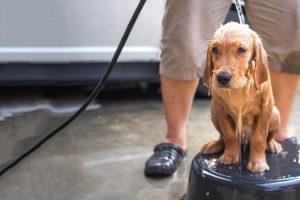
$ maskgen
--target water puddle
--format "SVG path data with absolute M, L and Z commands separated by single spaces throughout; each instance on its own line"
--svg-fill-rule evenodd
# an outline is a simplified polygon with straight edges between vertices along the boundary
M 0 121 L 4 121 L 9 118 L 16 116 L 21 116 L 24 114 L 36 111 L 45 110 L 43 111 L 49 112 L 49 115 L 54 116 L 68 116 L 78 110 L 84 100 L 83 98 L 81 101 L 77 100 L 67 101 L 56 102 L 51 100 L 35 99 L 31 100 L 27 99 L 18 101 L 1 103 L 0 106 Z M 101 106 L 100 104 L 96 102 L 92 102 L 87 108 L 86 110 L 95 110 L 100 108 Z
M 21 116 L 24 114 L 36 111 L 40 111 L 40 110 L 48 112 L 50 116 L 68 116 L 78 110 L 85 100 L 86 97 L 83 95 L 73 94 L 75 95 L 69 94 L 61 95 L 47 98 L 35 93 L 23 94 L 25 93 L 17 95 L 8 95 L 0 100 L 0 121 L 4 121 L 9 118 L 16 116 Z M 94 110 L 99 108 L 102 106 L 98 102 L 94 101 L 88 106 L 86 110 Z

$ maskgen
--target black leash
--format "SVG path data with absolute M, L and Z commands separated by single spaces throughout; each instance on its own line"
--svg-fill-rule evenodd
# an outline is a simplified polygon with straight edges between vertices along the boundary
M 0 171 L 0 177 L 28 156 L 35 151 L 51 138 L 57 134 L 63 129 L 66 127 L 78 117 L 87 107 L 99 94 L 107 80 L 112 70 L 116 63 L 123 48 L 138 17 L 146 1 L 147 0 L 140 0 L 140 1 L 129 22 L 116 50 L 110 63 L 107 67 L 102 77 L 91 94 L 82 105 L 72 116 L 59 126 L 47 135 L 40 141 L 36 144 L 34 145 L 20 156 L 10 162 L 5 168 Z

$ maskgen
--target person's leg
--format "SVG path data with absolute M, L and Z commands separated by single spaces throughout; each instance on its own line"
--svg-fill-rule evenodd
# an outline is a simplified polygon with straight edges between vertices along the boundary
M 161 75 L 162 94 L 163 98 L 163 103 L 167 125 L 166 142 L 175 144 L 185 150 L 187 149 L 186 136 L 186 124 L 188 119 L 192 104 L 195 93 L 198 86 L 198 79 L 195 80 L 183 81 L 172 79 Z
M 271 79 L 274 97 L 275 99 L 275 103 L 278 108 L 280 112 L 281 119 L 281 123 L 280 127 L 279 132 L 276 136 L 277 141 L 283 141 L 288 138 L 288 124 L 289 118 L 293 105 L 294 102 L 298 92 L 299 82 L 300 79 L 300 75 L 296 75 L 280 72 L 274 70 L 270 70 Z
M 166 135 L 163 143 L 155 146 L 153 155 L 147 160 L 145 168 L 145 175 L 150 176 L 164 175 L 167 176 L 173 174 L 176 170 L 180 162 L 186 153 L 185 151 L 187 147 L 186 138 L 186 127 L 194 96 L 204 66 L 208 42 L 212 37 L 215 31 L 224 20 L 232 2 L 231 0 L 208 1 L 204 0 L 167 0 L 163 24 L 163 30 L 161 42 L 161 60 L 160 71 L 162 90 L 163 103 L 167 125 Z
M 163 102 L 167 126 L 165 142 L 176 144 L 184 150 L 187 148 L 186 139 L 186 126 L 193 100 L 205 62 L 206 54 L 208 43 L 215 31 L 225 19 L 232 2 L 231 0 L 225 0 L 208 2 L 204 0 L 168 0 L 166 4 L 166 9 L 163 21 L 163 33 L 161 43 L 161 50 L 162 48 L 160 72 Z
M 248 17 L 252 27 L 261 37 L 268 56 L 271 79 L 273 92 L 276 106 L 278 107 L 281 117 L 281 124 L 279 132 L 276 136 L 277 141 L 284 141 L 288 136 L 288 122 L 291 111 L 297 92 L 300 76 L 300 27 L 298 22 L 300 19 L 300 1 L 296 0 L 283 1 L 279 0 L 268 1 L 254 0 L 250 1 L 246 1 L 246 8 Z

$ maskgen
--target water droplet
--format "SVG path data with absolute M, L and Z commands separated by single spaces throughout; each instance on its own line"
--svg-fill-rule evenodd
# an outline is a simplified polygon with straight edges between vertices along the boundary
M 232 168 L 230 165 L 229 169 L 231 170 Z
M 210 193 L 208 192 L 206 192 L 206 196 L 209 196 Z
M 293 162 L 297 162 L 297 160 L 298 159 L 294 158 Z

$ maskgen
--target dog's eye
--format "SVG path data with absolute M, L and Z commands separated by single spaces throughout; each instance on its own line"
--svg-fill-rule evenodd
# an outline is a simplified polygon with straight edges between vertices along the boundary
M 246 51 L 246 49 L 242 47 L 239 47 L 237 51 L 239 52 L 237 53 L 245 53 Z
M 211 50 L 213 54 L 218 54 L 218 49 L 215 47 L 214 46 Z

